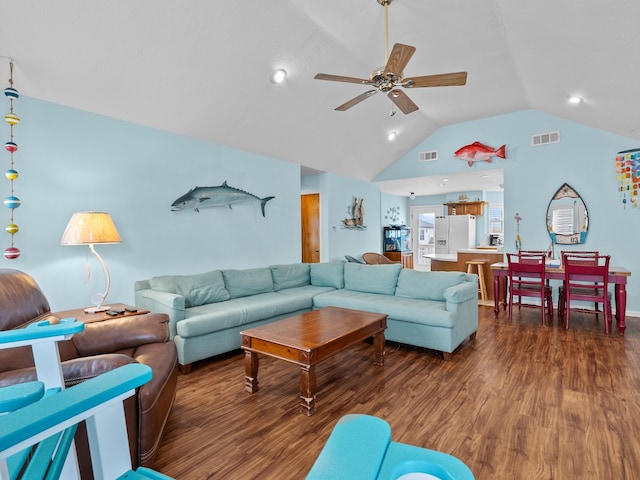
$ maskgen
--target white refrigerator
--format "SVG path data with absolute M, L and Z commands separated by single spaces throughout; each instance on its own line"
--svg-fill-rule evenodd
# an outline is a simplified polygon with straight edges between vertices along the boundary
M 476 244 L 476 217 L 471 215 L 453 215 L 436 217 L 435 222 L 435 254 L 456 254 L 458 250 L 475 248 Z

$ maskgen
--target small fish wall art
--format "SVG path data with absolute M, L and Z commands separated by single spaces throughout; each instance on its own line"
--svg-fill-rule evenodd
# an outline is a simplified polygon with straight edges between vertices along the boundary
M 398 206 L 393 206 L 388 209 L 386 213 L 385 218 L 385 219 L 390 221 L 390 225 L 394 225 L 398 224 L 400 217 L 400 207 Z
M 475 162 L 485 161 L 491 164 L 493 156 L 505 159 L 506 155 L 505 151 L 506 145 L 503 145 L 497 149 L 483 144 L 477 141 L 469 145 L 463 146 L 454 153 L 454 157 L 467 161 L 470 168 Z
M 218 207 L 226 207 L 231 209 L 233 204 L 248 203 L 259 203 L 263 217 L 265 217 L 265 204 L 276 197 L 270 196 L 262 198 L 240 189 L 229 186 L 225 180 L 222 185 L 210 187 L 195 187 L 174 201 L 171 206 L 171 211 L 179 211 L 187 209 L 192 209 L 199 213 L 199 208 Z

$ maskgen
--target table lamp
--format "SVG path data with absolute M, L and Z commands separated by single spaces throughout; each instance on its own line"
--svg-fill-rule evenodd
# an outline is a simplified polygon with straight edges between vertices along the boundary
M 106 279 L 106 288 L 104 293 L 96 293 L 91 297 L 91 301 L 96 306 L 87 308 L 84 311 L 88 313 L 95 313 L 110 310 L 110 306 L 103 305 L 110 288 L 110 274 L 104 261 L 100 255 L 94 250 L 94 244 L 107 244 L 120 243 L 121 239 L 117 230 L 109 214 L 101 212 L 79 212 L 73 214 L 65 230 L 61 240 L 61 245 L 88 245 L 91 251 L 102 265 Z

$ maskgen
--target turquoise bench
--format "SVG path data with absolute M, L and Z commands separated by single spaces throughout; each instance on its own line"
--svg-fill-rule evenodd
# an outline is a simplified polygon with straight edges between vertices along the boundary
M 30 345 L 33 351 L 38 381 L 14 385 L 0 389 L 0 480 L 29 479 L 80 479 L 73 438 L 78 423 L 86 420 L 94 476 L 96 480 L 133 479 L 172 480 L 166 476 L 146 468 L 132 470 L 123 404 L 125 399 L 135 394 L 137 388 L 151 380 L 152 372 L 150 367 L 140 364 L 129 364 L 64 390 L 57 342 L 67 339 L 84 328 L 84 324 L 72 319 L 65 319 L 59 324 L 51 325 L 46 321 L 26 328 L 0 332 L 0 349 Z
M 472 472 L 462 461 L 448 454 L 391 441 L 391 429 L 386 421 L 373 416 L 352 414 L 342 417 L 337 423 L 308 475 L 306 480 L 396 480 L 405 478 L 419 480 L 475 480 Z

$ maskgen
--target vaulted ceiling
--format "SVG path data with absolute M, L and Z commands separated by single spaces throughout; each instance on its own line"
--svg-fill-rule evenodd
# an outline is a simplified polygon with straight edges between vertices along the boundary
M 315 80 L 318 72 L 362 78 L 385 63 L 384 8 L 375 0 L 228 0 L 138 0 L 134 1 L 38 0 L 0 0 L 3 21 L 0 33 L 1 78 L 8 78 L 8 56 L 13 59 L 15 84 L 23 95 L 280 159 L 315 169 L 369 181 L 441 126 L 529 108 L 640 140 L 640 46 L 637 24 L 640 19 L 639 0 L 540 0 L 527 2 L 507 0 L 394 0 L 389 7 L 389 44 L 402 43 L 417 47 L 404 72 L 406 77 L 461 71 L 469 72 L 466 86 L 404 89 L 420 110 L 405 116 L 400 110 L 392 116 L 392 102 L 381 92 L 342 113 L 333 109 L 371 88 L 363 85 Z M 280 67 L 289 72 L 284 85 L 270 83 L 270 73 Z M 569 95 L 578 95 L 585 100 L 577 105 L 568 104 Z M 394 142 L 386 138 L 390 131 L 398 132 Z

